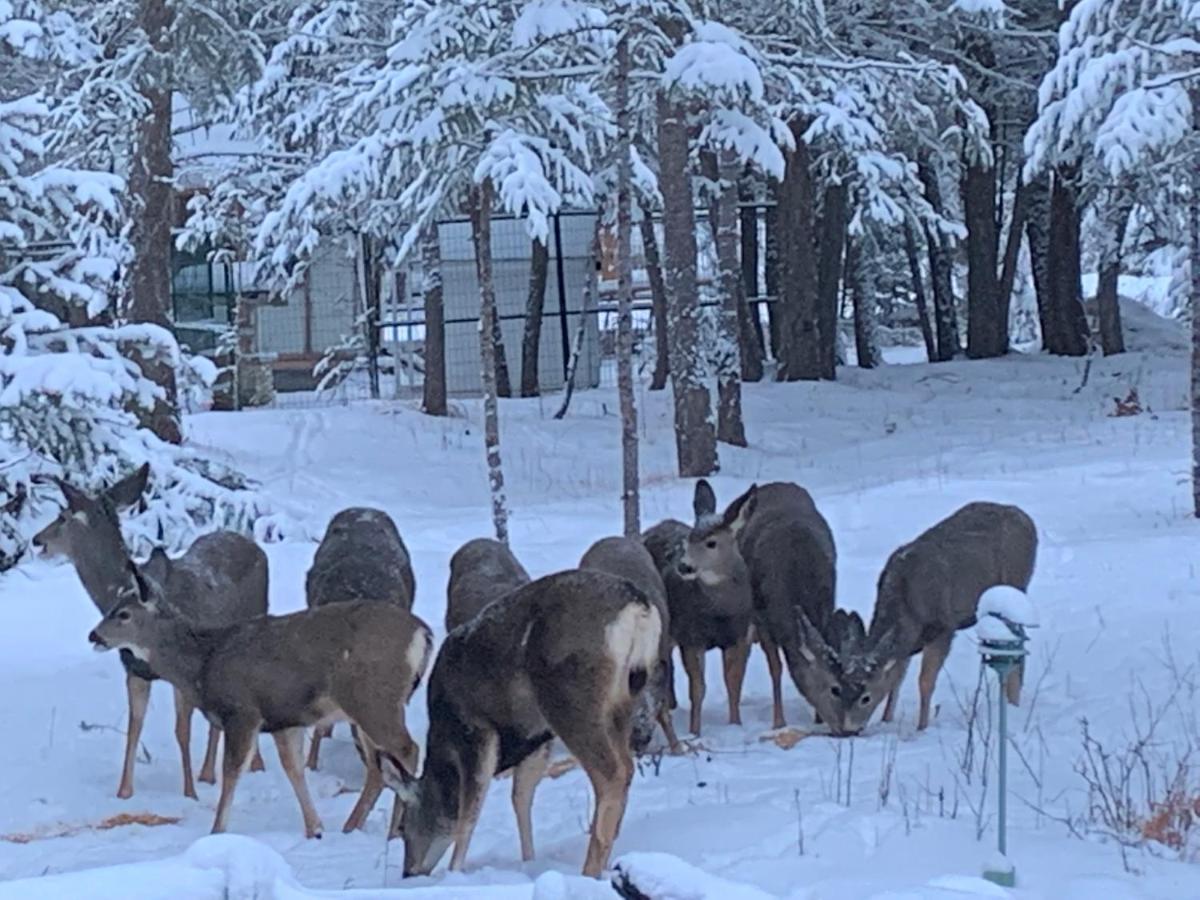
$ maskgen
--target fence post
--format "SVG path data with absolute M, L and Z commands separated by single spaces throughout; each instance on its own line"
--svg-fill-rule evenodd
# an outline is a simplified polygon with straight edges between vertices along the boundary
M 563 245 L 561 231 L 560 213 L 554 213 L 554 228 L 556 279 L 558 296 L 560 335 L 564 383 L 568 379 L 571 351 L 571 344 L 568 320 L 563 253 Z

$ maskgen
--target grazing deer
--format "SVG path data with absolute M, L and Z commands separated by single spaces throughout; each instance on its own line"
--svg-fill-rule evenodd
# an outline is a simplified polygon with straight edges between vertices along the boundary
M 580 569 L 602 571 L 629 581 L 645 595 L 658 611 L 661 631 L 659 664 L 652 673 L 646 690 L 642 693 L 634 712 L 631 748 L 636 753 L 643 753 L 652 738 L 656 722 L 662 727 L 670 748 L 675 751 L 680 745 L 671 720 L 668 681 L 672 674 L 670 663 L 671 645 L 669 630 L 669 614 L 665 586 L 653 559 L 640 540 L 624 537 L 608 537 L 595 542 L 584 554 L 579 564 Z
M 856 732 L 866 725 L 878 703 L 887 696 L 883 720 L 892 721 L 899 689 L 912 656 L 924 653 L 918 682 L 920 702 L 918 730 L 928 727 L 935 682 L 948 654 L 955 632 L 975 625 L 978 600 L 989 587 L 1004 585 L 1026 590 L 1034 572 L 1038 536 L 1032 519 L 1018 507 L 987 502 L 971 502 L 891 554 L 879 578 L 874 612 L 868 634 L 854 638 L 841 653 L 846 674 L 842 682 L 841 699 L 847 708 L 847 727 Z M 1024 669 L 1020 667 L 1011 672 L 1005 685 L 1008 702 L 1018 705 Z
M 172 560 L 160 549 L 155 550 L 141 572 L 161 589 L 174 614 L 196 625 L 224 626 L 267 614 L 268 566 L 265 554 L 253 541 L 230 531 L 219 531 L 199 537 L 181 558 Z M 48 556 L 70 559 L 85 590 L 103 615 L 137 593 L 136 568 L 123 539 L 117 512 L 138 502 L 146 489 L 150 469 L 148 463 L 95 497 L 60 479 L 55 479 L 67 503 L 58 517 L 32 539 L 33 545 Z M 132 798 L 134 765 L 149 699 L 151 682 L 160 675 L 128 651 L 120 653 L 125 670 L 129 712 L 124 759 L 117 797 Z M 184 796 L 196 799 L 191 760 L 190 743 L 193 706 L 177 688 L 175 695 L 176 723 L 175 732 L 181 754 Z M 214 725 L 211 729 L 199 781 L 214 783 L 218 732 Z M 255 768 L 263 767 L 256 749 Z
M 491 780 L 497 774 L 513 769 L 513 801 L 523 860 L 533 859 L 531 808 L 535 789 L 547 767 L 550 741 L 557 735 L 578 760 L 591 781 L 597 799 L 583 874 L 597 876 L 607 864 L 625 809 L 635 764 L 630 749 L 633 710 L 660 655 L 661 623 L 655 606 L 629 582 L 603 572 L 574 570 L 546 576 L 509 593 L 447 636 L 434 663 L 427 694 L 429 727 L 425 767 L 419 779 L 413 779 L 402 764 L 381 752 L 379 761 L 388 782 L 405 803 L 399 829 L 405 843 L 404 875 L 429 874 L 452 842 L 451 870 L 461 869 Z
M 323 828 L 306 786 L 302 757 L 305 727 L 345 718 L 356 725 L 369 770 L 366 782 L 344 830 L 356 829 L 374 805 L 383 785 L 376 752 L 384 749 L 398 764 L 415 771 L 419 751 L 405 727 L 404 707 L 426 671 L 433 641 L 428 627 L 400 605 L 371 601 L 350 601 L 283 616 L 267 616 L 221 628 L 199 628 L 174 613 L 140 574 L 135 574 L 137 593 L 110 611 L 88 637 L 98 650 L 127 650 L 179 690 L 225 732 L 221 790 L 212 832 L 225 832 L 236 786 L 260 731 L 273 734 L 282 765 L 300 804 L 307 837 L 320 837 Z
M 375 600 L 391 602 L 411 610 L 415 597 L 415 581 L 407 549 L 392 518 L 385 511 L 364 507 L 352 507 L 340 511 L 331 519 L 306 577 L 306 601 L 308 609 L 351 600 Z M 307 762 L 308 768 L 317 770 L 321 740 L 332 735 L 332 724 L 315 729 Z
M 840 733 L 840 724 L 834 713 L 838 673 L 825 655 L 814 652 L 814 644 L 825 631 L 834 611 L 836 554 L 832 532 L 807 491 L 792 483 L 777 482 L 758 487 L 755 510 L 739 536 L 739 548 L 750 573 L 753 590 L 755 634 L 766 656 L 772 683 L 774 728 L 783 728 L 781 649 L 797 689 L 815 709 L 818 721 L 826 720 L 834 731 Z
M 646 531 L 641 537 L 664 581 L 670 614 L 670 639 L 679 649 L 689 683 L 691 734 L 700 735 L 702 706 L 705 693 L 704 654 L 714 648 L 722 650 L 730 724 L 741 724 L 740 699 L 750 645 L 752 598 L 750 576 L 738 546 L 738 536 L 754 512 L 757 490 L 754 486 L 730 504 L 722 515 L 716 512 L 716 497 L 707 481 L 702 479 L 696 484 L 693 506 L 695 521 L 691 528 L 678 520 L 665 520 Z M 673 702 L 673 676 L 668 672 L 668 685 Z
M 447 606 L 444 623 L 447 633 L 472 619 L 491 602 L 530 582 L 530 577 L 506 544 L 492 539 L 481 538 L 469 541 L 456 551 L 450 560 L 450 573 L 447 591 Z

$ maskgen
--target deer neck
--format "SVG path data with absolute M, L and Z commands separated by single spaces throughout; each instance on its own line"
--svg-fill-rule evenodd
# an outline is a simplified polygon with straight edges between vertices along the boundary
M 201 686 L 205 670 L 224 630 L 196 629 L 181 619 L 174 619 L 166 626 L 148 663 L 156 674 L 184 693 L 193 704 L 200 706 Z
M 74 561 L 77 574 L 83 587 L 101 613 L 106 615 L 124 599 L 137 596 L 137 585 L 131 570 L 132 562 L 123 542 L 119 546 L 119 551 L 106 558 L 86 555 Z

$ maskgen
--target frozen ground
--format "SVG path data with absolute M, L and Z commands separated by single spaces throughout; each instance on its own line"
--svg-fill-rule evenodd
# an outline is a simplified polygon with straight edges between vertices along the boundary
M 1131 355 L 1095 362 L 1081 391 L 1082 362 L 1015 357 L 999 362 L 893 366 L 875 372 L 843 371 L 837 384 L 754 385 L 745 392 L 750 450 L 724 449 L 716 490 L 724 502 L 755 480 L 792 479 L 811 489 L 838 538 L 840 603 L 868 614 L 878 573 L 888 552 L 967 500 L 985 498 L 1022 504 L 1039 524 L 1042 548 L 1031 592 L 1039 610 L 1025 704 L 1011 717 L 1029 769 L 1013 757 L 1010 852 L 1018 867 L 1021 898 L 1200 898 L 1200 868 L 1133 852 L 1128 873 L 1114 845 L 1072 837 L 1053 817 L 1079 814 L 1088 801 L 1073 767 L 1080 751 L 1080 717 L 1106 742 L 1130 733 L 1130 694 L 1166 699 L 1174 682 L 1163 659 L 1168 638 L 1180 667 L 1196 662 L 1200 617 L 1200 525 L 1188 518 L 1186 372 L 1182 355 Z M 636 778 L 617 850 L 671 853 L 713 874 L 783 898 L 1006 896 L 976 880 L 994 845 L 991 795 L 977 842 L 978 762 L 969 785 L 959 760 L 968 742 L 966 716 L 957 700 L 975 687 L 979 661 L 968 633 L 954 646 L 935 697 L 939 712 L 927 733 L 914 732 L 915 665 L 903 690 L 902 721 L 848 742 L 812 735 L 788 751 L 761 739 L 769 722 L 769 688 L 761 656 L 751 657 L 742 727 L 726 726 L 718 660 L 711 658 L 703 752 L 646 765 Z M 184 853 L 211 825 L 216 788 L 201 785 L 199 803 L 182 798 L 168 690 L 156 687 L 144 740 L 152 762 L 138 765 L 134 799 L 115 799 L 125 709 L 122 674 L 115 657 L 92 654 L 84 637 L 98 617 L 69 567 L 34 561 L 0 579 L 0 678 L 5 686 L 6 740 L 0 744 L 0 835 L 33 837 L 27 843 L 0 842 L 0 878 L 17 878 L 167 858 Z M 449 556 L 463 541 L 490 531 L 478 407 L 467 403 L 450 420 L 429 420 L 406 405 L 202 415 L 189 420 L 190 436 L 260 478 L 270 496 L 318 535 L 331 513 L 349 504 L 378 504 L 396 517 L 416 562 L 418 612 L 440 631 Z M 573 565 L 590 542 L 619 529 L 619 427 L 613 393 L 583 392 L 564 421 L 552 420 L 560 398 L 503 403 L 503 440 L 516 552 L 534 575 Z M 363 834 L 340 834 L 362 771 L 343 727 L 310 782 L 328 830 L 323 841 L 303 840 L 298 809 L 266 739 L 267 772 L 242 778 L 231 828 L 275 848 L 306 889 L 375 888 L 399 883 L 400 846 L 385 848 L 386 805 L 381 803 Z M 521 866 L 506 781 L 495 784 L 462 875 L 437 874 L 404 886 L 444 886 L 440 896 L 499 897 L 549 870 L 575 874 L 584 856 L 590 792 L 578 770 L 543 784 L 534 807 L 538 861 Z M 672 477 L 673 441 L 668 397 L 645 394 L 641 398 L 644 522 L 689 511 L 691 485 Z M 303 576 L 316 544 L 297 540 L 270 546 L 272 610 L 287 612 L 303 605 Z M 93 830 L 90 826 L 122 811 L 181 817 L 178 825 Z M 1134 386 L 1148 412 L 1123 419 L 1107 415 Z M 786 710 L 791 724 L 811 726 L 811 714 L 789 684 Z M 412 703 L 409 721 L 419 738 L 425 731 L 423 690 Z M 1160 734 L 1167 745 L 1183 736 L 1176 716 L 1167 716 Z

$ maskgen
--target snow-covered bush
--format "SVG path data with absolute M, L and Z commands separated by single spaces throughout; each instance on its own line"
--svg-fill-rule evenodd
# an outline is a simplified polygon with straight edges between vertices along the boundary
M 54 164 L 47 151 L 50 111 L 45 98 L 36 94 L 0 100 L 0 570 L 15 564 L 46 505 L 58 501 L 58 490 L 38 481 L 37 475 L 60 475 L 85 488 L 96 489 L 148 460 L 155 472 L 153 493 L 133 523 L 135 552 L 152 544 L 180 550 L 201 531 L 221 526 L 249 530 L 263 511 L 261 502 L 240 477 L 182 448 L 169 446 L 138 425 L 136 410 L 150 406 L 162 390 L 143 376 L 136 360 L 150 358 L 171 363 L 179 373 L 185 365 L 172 334 L 155 326 L 122 324 L 113 313 L 128 255 L 119 200 L 124 183 L 117 175 Z M 29 64 L 45 68 L 52 64 L 42 44 L 30 38 L 22 42 L 0 41 L 0 55 L 20 50 Z M 42 26 L 34 19 L 9 18 L 0 21 L 0 34 L 40 35 Z

